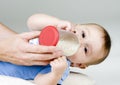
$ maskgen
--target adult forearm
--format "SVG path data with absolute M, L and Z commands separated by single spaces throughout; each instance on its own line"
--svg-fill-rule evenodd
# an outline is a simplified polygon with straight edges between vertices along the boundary
M 14 31 L 10 29 L 6 26 L 1 23 L 0 24 L 0 40 L 4 39 L 5 38 L 16 34 L 16 32 L 14 32 Z
M 10 59 L 5 59 L 8 57 L 4 57 L 7 55 L 4 53 L 8 53 L 4 50 L 8 48 L 7 46 L 7 42 L 3 42 L 9 39 L 9 36 L 11 39 L 11 36 L 16 35 L 16 32 L 13 31 L 6 26 L 1 23 L 0 24 L 0 43 L 1 41 L 0 46 L 0 61 L 3 60 L 1 61 L 6 61 Z M 10 43 L 10 42 L 9 41 L 9 43 Z

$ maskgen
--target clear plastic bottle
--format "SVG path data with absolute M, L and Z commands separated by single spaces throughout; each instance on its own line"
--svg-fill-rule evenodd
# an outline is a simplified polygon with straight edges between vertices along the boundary
M 63 50 L 65 56 L 70 56 L 76 53 L 79 48 L 80 44 L 78 39 L 76 35 L 73 33 L 63 30 L 57 30 L 56 27 L 52 26 L 48 26 L 43 29 L 42 30 L 40 34 L 39 40 L 39 44 L 44 45 L 50 46 L 54 45 L 52 46 L 57 46 L 59 48 Z

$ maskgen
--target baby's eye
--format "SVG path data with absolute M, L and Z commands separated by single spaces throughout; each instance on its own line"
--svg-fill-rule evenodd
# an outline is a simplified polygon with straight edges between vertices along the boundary
M 85 46 L 84 50 L 85 54 L 86 54 L 88 50 Z
M 85 38 L 85 34 L 83 30 L 82 33 L 82 38 Z

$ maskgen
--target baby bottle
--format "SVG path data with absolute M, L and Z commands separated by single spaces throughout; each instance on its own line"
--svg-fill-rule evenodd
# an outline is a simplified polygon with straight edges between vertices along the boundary
M 64 30 L 58 30 L 56 27 L 52 26 L 48 26 L 43 29 L 42 30 L 39 37 L 39 44 L 41 45 L 52 46 L 56 46 L 61 49 L 64 53 L 62 53 L 66 56 L 70 56 L 76 53 L 79 47 L 80 46 L 79 41 L 77 37 L 74 33 L 68 32 Z

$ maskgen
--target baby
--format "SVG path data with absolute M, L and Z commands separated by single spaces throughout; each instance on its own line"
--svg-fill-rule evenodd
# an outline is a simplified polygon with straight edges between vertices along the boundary
M 83 68 L 88 67 L 86 66 L 97 64 L 103 61 L 108 55 L 110 51 L 111 45 L 111 41 L 110 37 L 108 33 L 103 27 L 99 25 L 94 23 L 80 24 L 74 24 L 68 21 L 61 20 L 55 17 L 44 14 L 36 14 L 34 15 L 29 18 L 27 23 L 29 28 L 31 28 L 29 29 L 33 31 L 38 30 L 40 30 L 45 27 L 49 25 L 56 26 L 56 28 L 65 30 L 69 31 L 73 33 L 77 36 L 80 41 L 80 47 L 77 53 L 72 56 L 70 56 L 68 57 L 71 62 L 71 63 L 73 66 L 77 66 Z
M 72 32 L 77 36 L 80 41 L 80 45 L 81 45 L 77 52 L 73 55 L 66 58 L 65 56 L 62 56 L 56 59 L 52 60 L 51 60 L 50 64 L 49 64 L 45 66 L 23 66 L 15 65 L 10 63 L 4 62 L 0 62 L 0 75 L 4 75 L 17 77 L 25 79 L 34 79 L 36 84 L 39 85 L 61 85 L 64 80 L 65 80 L 69 73 L 69 67 L 71 66 L 81 68 L 85 68 L 91 65 L 94 65 L 100 63 L 108 56 L 110 49 L 111 45 L 111 41 L 109 35 L 105 29 L 101 26 L 96 24 L 91 23 L 89 24 L 73 24 L 67 21 L 61 20 L 57 18 L 43 14 L 35 14 L 28 19 L 28 26 L 32 31 L 39 30 L 49 25 L 55 26 L 57 28 L 62 30 L 66 30 Z M 33 44 L 35 43 L 37 42 L 33 42 Z

